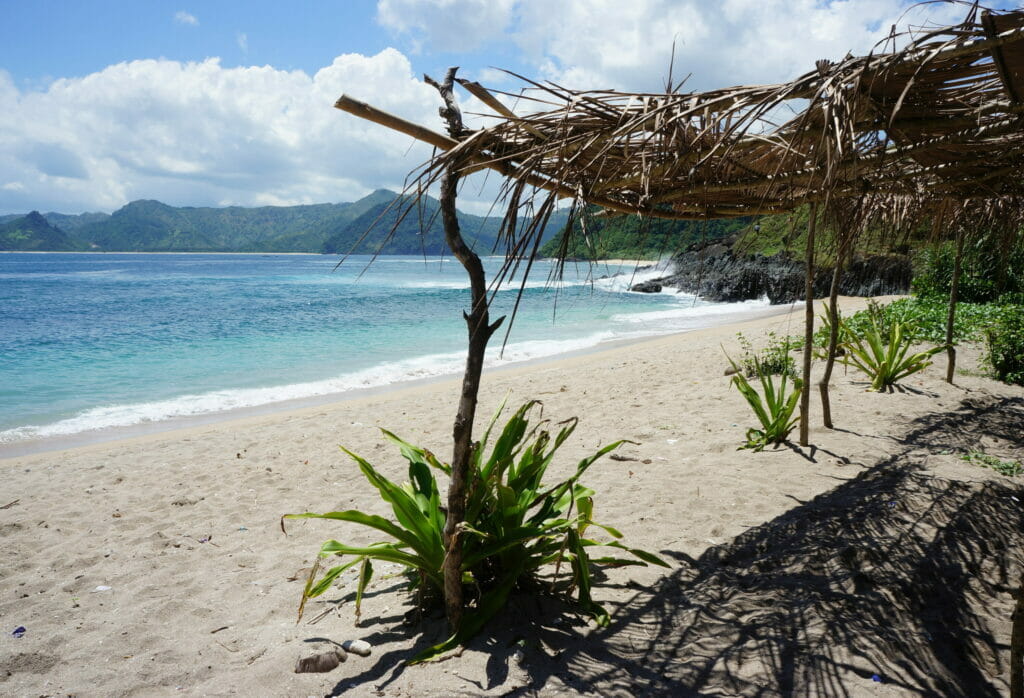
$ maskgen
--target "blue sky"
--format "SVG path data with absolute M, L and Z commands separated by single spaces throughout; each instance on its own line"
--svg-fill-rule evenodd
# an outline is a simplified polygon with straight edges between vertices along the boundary
M 401 188 L 405 175 L 430 154 L 407 138 L 333 110 L 332 104 L 343 92 L 439 130 L 436 94 L 418 80 L 424 72 L 440 76 L 448 65 L 462 65 L 462 74 L 498 88 L 518 87 L 491 65 L 576 87 L 658 90 L 665 80 L 673 41 L 676 45 L 676 75 L 692 74 L 690 90 L 786 80 L 812 69 L 814 60 L 869 50 L 895 23 L 951 22 L 963 15 L 964 7 L 941 3 L 911 10 L 901 0 L 360 0 L 320 2 L 111 0 L 0 0 L 0 212 L 114 210 L 134 199 L 155 198 L 176 205 L 277 205 L 354 200 L 379 187 Z M 462 195 L 465 208 L 483 210 L 489 191 L 470 188 Z M 482 109 L 466 96 L 465 109 Z
M 4 21 L 0 23 L 0 64 L 22 89 L 41 89 L 58 77 L 81 77 L 116 63 L 144 58 L 163 58 L 179 61 L 197 61 L 216 56 L 224 68 L 267 64 L 283 70 L 302 70 L 311 75 L 341 53 L 375 54 L 390 46 L 415 51 L 416 38 L 382 26 L 376 19 L 376 0 L 337 0 L 333 2 L 284 2 L 267 0 L 196 2 L 165 2 L 161 0 L 83 0 L 79 2 L 47 0 L 0 0 Z M 486 59 L 493 58 L 506 68 L 517 58 L 512 52 L 444 52 L 434 47 L 425 58 L 425 71 L 442 69 L 453 59 L 465 61 L 468 69 L 486 68 Z

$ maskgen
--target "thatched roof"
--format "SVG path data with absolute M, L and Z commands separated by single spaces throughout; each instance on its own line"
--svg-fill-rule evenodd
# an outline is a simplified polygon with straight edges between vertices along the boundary
M 496 111 L 497 123 L 454 140 L 435 134 L 425 139 L 443 150 L 421 171 L 419 184 L 430 184 L 450 165 L 469 171 L 490 167 L 507 176 L 515 204 L 525 184 L 619 212 L 671 218 L 716 218 L 785 212 L 805 203 L 856 199 L 892 216 L 954 208 L 1013 210 L 1016 221 L 1024 187 L 1024 11 L 994 12 L 970 6 L 962 23 L 913 35 L 893 35 L 870 55 L 819 62 L 813 71 L 785 84 L 728 88 L 698 93 L 633 94 L 611 91 L 582 91 L 526 80 L 518 104 L 533 105 L 533 113 L 516 115 L 479 84 L 462 81 L 463 86 Z M 366 106 L 343 96 L 337 106 L 366 116 Z

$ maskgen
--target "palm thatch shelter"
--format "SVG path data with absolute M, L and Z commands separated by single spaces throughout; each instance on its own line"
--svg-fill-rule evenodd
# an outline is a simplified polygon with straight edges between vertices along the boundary
M 495 124 L 446 136 L 402 120 L 343 95 L 335 106 L 435 145 L 439 152 L 416 174 L 413 185 L 421 193 L 450 170 L 462 175 L 490 168 L 506 177 L 499 198 L 506 208 L 504 240 L 510 260 L 536 252 L 543 222 L 558 198 L 599 206 L 609 213 L 680 219 L 706 219 L 784 213 L 808 204 L 811 208 L 807 265 L 808 281 L 813 277 L 814 227 L 823 216 L 842 223 L 836 275 L 853 242 L 872 225 L 898 235 L 925 223 L 937 230 L 954 231 L 969 221 L 965 234 L 996 228 L 1016 234 L 1024 216 L 1024 11 L 996 12 L 967 4 L 962 23 L 913 33 L 895 31 L 869 55 L 817 61 L 815 69 L 789 82 L 687 93 L 674 86 L 660 94 L 571 89 L 521 78 L 525 89 L 518 94 L 503 93 L 534 109 L 526 114 L 515 113 L 491 91 L 474 82 L 459 80 L 463 87 L 494 111 Z M 526 206 L 539 213 L 528 226 L 515 226 Z M 807 341 L 813 324 L 810 282 L 807 293 Z M 804 399 L 801 442 L 807 444 L 807 405 Z M 809 386 L 810 351 L 805 351 L 804 381 Z M 827 378 L 822 387 L 828 427 Z
M 868 229 L 883 229 L 895 237 L 927 224 L 935 233 L 954 234 L 960 252 L 966 238 L 995 231 L 1010 245 L 1024 221 L 1024 10 L 996 11 L 963 2 L 965 17 L 956 25 L 892 34 L 867 55 L 817 61 L 813 69 L 789 82 L 688 93 L 670 82 L 664 93 L 628 93 L 606 90 L 578 90 L 516 76 L 524 85 L 520 93 L 497 92 L 463 79 L 459 84 L 493 111 L 493 124 L 477 130 L 463 128 L 453 96 L 455 68 L 439 88 L 446 101 L 447 136 L 408 122 L 344 95 L 335 106 L 431 144 L 437 149 L 435 156 L 414 174 L 408 190 L 421 195 L 438 181 L 451 192 L 458 177 L 489 168 L 504 176 L 498 200 L 506 208 L 501 240 L 508 262 L 502 273 L 532 259 L 539 247 L 543 226 L 558 200 L 572 201 L 563 252 L 573 231 L 572 218 L 587 204 L 603 208 L 608 214 L 696 220 L 778 214 L 809 206 L 806 254 L 806 314 L 803 384 L 810 386 L 816 225 L 827 218 L 837 231 L 830 311 L 833 331 L 826 365 L 820 384 L 825 426 L 832 427 L 827 391 L 836 349 L 836 297 L 842 266 L 856 242 Z M 957 255 L 947 333 L 950 355 L 949 382 L 953 377 L 952 329 L 961 254 Z M 809 391 L 802 392 L 800 444 L 808 444 Z M 485 345 L 491 330 L 484 315 L 475 321 Z M 483 300 L 475 291 L 474 309 Z M 521 112 L 505 104 L 514 100 Z

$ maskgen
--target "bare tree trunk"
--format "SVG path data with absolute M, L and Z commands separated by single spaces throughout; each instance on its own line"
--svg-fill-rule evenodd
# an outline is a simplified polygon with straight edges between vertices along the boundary
M 956 249 L 953 274 L 952 276 L 945 337 L 948 360 L 946 379 L 948 383 L 953 384 L 956 361 L 956 350 L 953 343 L 954 326 L 959 284 L 962 268 L 962 259 L 965 235 L 963 230 L 959 229 L 956 236 Z
M 1010 684 L 1011 698 L 1024 698 L 1024 577 L 1022 577 L 1021 585 L 1016 594 L 1016 602 L 1012 617 L 1012 625 L 1010 647 Z
M 466 270 L 471 282 L 471 312 L 463 314 L 468 327 L 469 344 L 460 400 L 453 427 L 453 451 L 444 538 L 446 550 L 444 565 L 444 590 L 446 614 L 453 634 L 461 625 L 463 607 L 462 580 L 462 545 L 459 537 L 460 525 L 464 522 L 468 477 L 474 448 L 472 433 L 485 352 L 489 339 L 504 318 L 490 325 L 484 269 L 479 258 L 466 244 L 461 235 L 456 208 L 457 189 L 459 178 L 457 163 L 446 171 L 440 181 L 440 206 L 446 241 L 452 252 Z M 424 75 L 425 81 L 439 90 L 447 105 L 439 111 L 447 121 L 450 135 L 457 140 L 464 132 L 460 112 L 454 98 L 453 87 L 457 68 L 449 68 L 443 85 Z
M 837 256 L 831 284 L 828 309 L 830 325 L 829 341 L 826 365 L 819 386 L 821 396 L 823 415 L 823 424 L 826 428 L 833 429 L 830 406 L 829 385 L 835 361 L 839 333 L 838 294 L 846 252 L 846 241 L 841 239 L 837 252 Z
M 802 378 L 803 382 L 800 404 L 800 446 L 807 446 L 809 442 L 809 419 L 811 363 L 813 347 L 814 317 L 814 309 L 813 305 L 814 297 L 814 254 L 817 208 L 815 202 L 810 205 L 805 261 L 806 272 L 805 283 L 805 329 Z

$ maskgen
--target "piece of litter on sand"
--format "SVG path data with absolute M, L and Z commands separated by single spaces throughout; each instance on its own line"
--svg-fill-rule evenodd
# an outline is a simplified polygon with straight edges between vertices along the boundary
M 15 638 L 20 638 L 24 636 L 27 631 L 26 626 L 19 626 L 15 628 L 11 634 Z
M 883 681 L 882 677 L 878 674 L 873 674 L 871 678 L 872 680 L 873 681 L 879 683 L 883 683 Z
M 244 526 L 240 526 L 238 529 L 238 531 L 248 531 L 248 528 Z
M 102 592 L 111 590 L 112 588 L 111 586 L 103 585 L 99 585 L 93 590 L 94 594 L 96 592 Z

